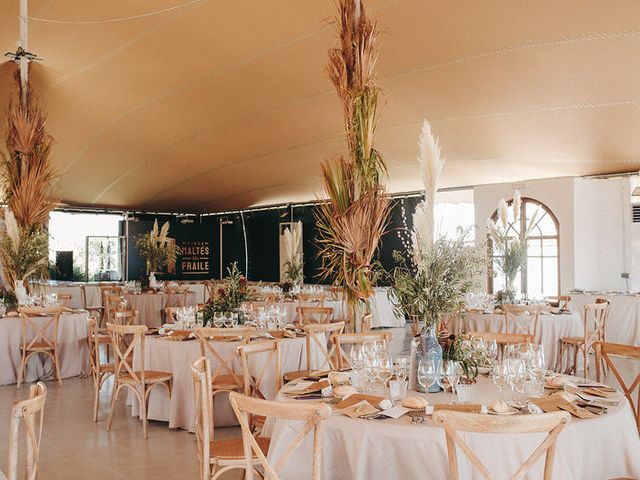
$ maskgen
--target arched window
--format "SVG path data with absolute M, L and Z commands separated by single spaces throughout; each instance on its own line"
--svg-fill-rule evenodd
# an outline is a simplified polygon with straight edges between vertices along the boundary
M 527 234 L 527 262 L 516 279 L 514 287 L 517 291 L 531 299 L 558 295 L 560 291 L 559 264 L 559 225 L 557 219 L 551 210 L 543 204 L 535 199 L 523 197 L 518 222 L 514 222 L 512 208 L 509 209 L 509 221 L 508 232 L 523 239 Z M 488 246 L 493 268 L 490 269 L 488 283 L 490 294 L 505 288 L 505 280 L 502 274 L 492 275 L 495 270 L 495 257 L 491 240 L 489 239 Z M 498 215 L 497 210 L 491 218 L 495 221 Z M 509 200 L 508 205 L 512 206 L 513 200 Z

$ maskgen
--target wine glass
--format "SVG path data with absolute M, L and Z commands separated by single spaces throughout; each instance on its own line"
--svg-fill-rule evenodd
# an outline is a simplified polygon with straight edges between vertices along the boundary
M 223 313 L 221 312 L 214 312 L 213 317 L 213 321 L 214 327 L 219 328 L 221 328 L 224 324 Z
M 487 356 L 490 362 L 490 365 L 494 365 L 497 359 L 498 351 L 497 341 L 494 338 L 493 340 L 487 341 L 485 346 L 486 348 Z
M 358 371 L 364 368 L 365 360 L 364 354 L 362 346 L 363 345 L 355 344 L 353 344 L 349 353 L 349 361 L 350 365 L 353 370 Z
M 447 364 L 445 373 L 448 381 L 452 389 L 452 393 L 456 394 L 456 388 L 459 381 L 460 375 L 460 363 L 456 361 L 452 361 L 450 360 Z
M 397 379 L 401 381 L 405 381 L 408 375 L 410 360 L 409 356 L 405 355 L 398 355 L 395 360 L 394 369 L 394 373 Z
M 509 359 L 508 362 L 508 366 L 510 377 L 510 383 L 513 391 L 520 393 L 522 393 L 524 389 L 524 385 L 526 380 L 526 370 L 524 361 L 520 359 Z
M 421 358 L 418 364 L 417 373 L 417 378 L 418 382 L 427 392 L 437 379 L 437 375 L 436 362 L 431 358 Z
M 509 372 L 507 363 L 508 362 L 504 361 L 500 363 L 495 365 L 493 370 L 492 377 L 494 383 L 498 389 L 500 393 L 500 399 L 503 399 L 503 393 L 505 389 L 509 386 Z

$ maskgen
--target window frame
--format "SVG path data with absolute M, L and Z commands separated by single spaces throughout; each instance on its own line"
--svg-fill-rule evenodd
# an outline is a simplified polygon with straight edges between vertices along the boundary
M 528 237 L 535 240 L 556 240 L 557 248 L 557 278 L 558 278 L 556 295 L 560 295 L 561 290 L 560 249 L 560 226 L 557 217 L 549 207 L 542 202 L 532 197 L 521 197 L 521 206 L 519 214 L 519 234 L 521 238 L 526 230 L 526 210 L 527 204 L 533 204 L 542 209 L 544 213 L 549 215 L 554 225 L 556 231 L 556 235 L 537 235 Z M 487 235 L 487 242 L 488 266 L 487 270 L 488 282 L 488 292 L 494 294 L 493 242 L 489 235 Z M 524 295 L 528 295 L 528 285 L 527 276 L 529 253 L 526 261 L 520 272 L 520 280 L 521 290 Z M 490 218 L 495 222 L 498 216 L 498 210 L 496 209 Z M 541 273 L 541 281 L 544 286 L 544 267 L 542 264 Z M 506 203 L 510 208 L 513 203 L 513 198 Z M 532 257 L 541 259 L 554 257 L 545 257 L 541 254 L 540 256 Z M 536 225 L 543 219 L 544 215 L 537 220 Z

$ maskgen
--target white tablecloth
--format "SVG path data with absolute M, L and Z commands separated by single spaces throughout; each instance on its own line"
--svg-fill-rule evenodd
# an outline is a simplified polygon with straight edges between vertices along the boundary
M 573 311 L 568 314 L 558 314 L 540 313 L 535 334 L 536 341 L 544 346 L 547 368 L 553 369 L 556 363 L 558 351 L 558 340 L 562 337 L 583 335 L 582 319 L 577 312 Z M 509 333 L 519 333 L 515 325 L 511 325 L 510 332 L 505 332 L 505 319 L 503 314 L 487 314 L 467 312 L 462 322 L 458 319 L 447 321 L 447 327 L 452 331 L 457 333 L 463 330 L 467 332 L 477 331 L 482 332 Z
M 170 428 L 181 428 L 193 431 L 195 416 L 194 389 L 190 365 L 200 357 L 200 347 L 198 341 L 194 340 L 178 342 L 166 340 L 162 338 L 147 336 L 145 343 L 145 369 L 170 372 L 173 374 L 173 391 L 170 401 L 164 389 L 154 389 L 150 396 L 148 419 L 168 422 Z M 281 339 L 281 373 L 299 370 L 306 367 L 306 349 L 305 338 Z M 216 394 L 214 408 L 215 426 L 228 426 L 237 425 L 237 420 L 228 401 L 228 393 Z M 261 390 L 269 400 L 276 397 L 273 362 L 263 377 Z M 260 362 L 268 361 L 269 353 L 250 356 L 250 370 L 257 375 L 261 372 L 263 367 Z M 215 342 L 217 350 L 224 359 L 237 348 L 239 342 Z M 312 368 L 322 368 L 326 364 L 324 357 L 315 347 L 312 353 Z M 138 403 L 131 394 L 127 401 L 132 407 L 132 415 L 139 415 Z M 140 358 L 139 349 L 136 345 L 134 352 L 134 366 L 138 369 Z M 242 376 L 239 361 L 234 363 L 234 371 Z M 219 363 L 211 357 L 212 373 Z
M 133 294 L 125 293 L 123 296 L 127 302 L 127 308 L 133 310 L 137 310 L 139 314 L 139 323 L 152 327 L 160 327 L 164 322 L 164 307 L 176 306 L 178 295 L 170 297 L 164 293 L 149 293 Z M 194 306 L 198 303 L 195 293 L 188 293 L 186 296 L 186 306 Z
M 335 414 L 323 424 L 322 478 L 331 480 L 444 479 L 449 477 L 446 445 L 444 431 L 429 419 L 422 425 L 412 425 L 407 416 L 396 419 L 366 421 Z M 630 407 L 625 399 L 620 407 L 610 408 L 609 413 L 593 419 L 581 420 L 574 417 L 558 438 L 553 479 L 572 480 L 602 480 L 617 477 L 640 478 L 640 441 Z M 496 478 L 509 478 L 547 434 L 495 435 L 460 433 Z M 301 422 L 270 420 L 265 427 L 267 434 L 272 434 L 268 458 L 277 459 L 301 428 Z M 308 436 L 285 466 L 279 477 L 283 480 L 311 479 L 312 438 Z M 481 377 L 478 383 L 478 400 L 486 404 L 497 398 L 496 390 L 489 378 Z M 469 463 L 463 453 L 458 448 L 458 459 L 461 479 L 481 479 L 477 473 L 471 475 Z M 431 404 L 452 402 L 452 394 L 415 394 L 427 397 Z M 542 462 L 538 462 L 526 479 L 542 478 Z
M 591 294 L 571 293 L 571 309 L 583 314 L 584 306 L 589 303 L 595 303 L 596 298 L 603 298 L 610 300 L 610 311 L 607 321 L 605 335 L 608 342 L 640 346 L 640 296 L 607 294 Z
M 66 313 L 60 316 L 58 336 L 59 356 L 61 376 L 67 378 L 89 373 L 87 334 L 87 326 L 88 312 Z M 22 322 L 20 317 L 1 317 L 0 322 L 0 385 L 16 384 L 21 360 Z M 40 379 L 46 380 L 55 378 L 54 368 L 50 358 L 43 355 L 33 356 L 29 360 L 26 375 L 26 381 L 30 382 Z M 33 322 L 46 322 L 46 316 L 41 319 L 37 318 Z

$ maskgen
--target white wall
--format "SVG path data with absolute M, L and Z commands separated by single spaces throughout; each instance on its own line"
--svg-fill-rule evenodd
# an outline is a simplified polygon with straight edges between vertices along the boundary
M 573 177 L 551 179 L 533 180 L 524 182 L 478 186 L 474 188 L 475 212 L 476 223 L 483 232 L 488 219 L 496 209 L 500 198 L 512 199 L 515 190 L 519 190 L 522 197 L 528 197 L 539 201 L 546 205 L 556 216 L 559 224 L 560 244 L 560 288 L 562 292 L 574 288 L 574 232 Z M 477 235 L 477 244 L 486 240 L 485 235 Z
M 625 233 L 629 230 L 630 206 L 629 179 L 624 177 L 606 179 L 574 178 L 574 206 L 575 216 L 574 225 L 575 287 L 587 290 L 600 290 L 604 289 L 627 290 L 626 281 L 620 277 L 626 270 L 627 260 L 625 259 L 627 247 L 628 237 Z

